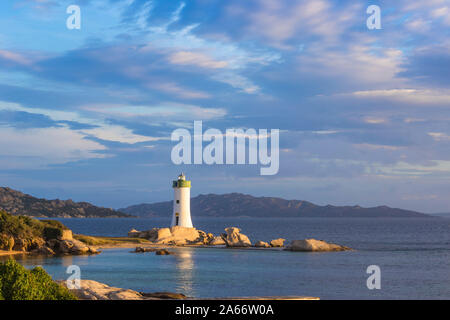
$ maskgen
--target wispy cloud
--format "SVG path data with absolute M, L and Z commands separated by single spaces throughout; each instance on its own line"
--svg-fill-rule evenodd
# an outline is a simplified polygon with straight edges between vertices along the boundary
M 174 64 L 185 65 L 192 65 L 197 66 L 203 68 L 220 69 L 226 67 L 228 63 L 225 61 L 216 61 L 213 59 L 202 53 L 191 52 L 187 51 L 180 51 L 171 54 L 168 59 L 170 63 Z
M 103 158 L 107 156 L 104 152 L 107 148 L 100 143 L 86 139 L 86 135 L 68 128 L 64 127 L 17 129 L 5 126 L 0 126 L 0 134 L 2 138 L 0 141 L 0 162 L 3 169 L 21 169 L 44 168 L 48 167 L 49 165 L 62 164 L 69 162 L 97 158 Z
M 393 100 L 411 103 L 416 104 L 421 104 L 425 106 L 432 104 L 450 104 L 450 90 L 441 90 L 419 89 L 388 89 L 386 90 L 377 90 L 357 91 L 351 94 L 357 97 L 364 98 L 385 98 Z
M 92 137 L 101 140 L 123 143 L 129 144 L 133 144 L 141 142 L 154 141 L 162 139 L 166 139 L 166 137 L 153 137 L 145 136 L 133 133 L 133 130 L 117 125 L 109 123 L 105 120 L 100 120 L 97 118 L 90 118 L 81 115 L 77 112 L 72 112 L 53 110 L 49 109 L 29 108 L 20 106 L 20 105 L 8 103 L 0 103 L 0 110 L 22 111 L 33 114 L 39 114 L 44 115 L 57 122 L 71 122 L 83 125 L 88 125 L 88 128 L 77 129 L 73 129 L 75 135 L 85 137 Z

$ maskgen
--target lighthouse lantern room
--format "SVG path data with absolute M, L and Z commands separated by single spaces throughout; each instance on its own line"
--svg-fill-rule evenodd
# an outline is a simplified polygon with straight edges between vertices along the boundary
M 190 193 L 191 181 L 186 180 L 185 176 L 182 172 L 175 181 L 173 181 L 174 196 L 173 209 L 173 214 L 172 218 L 171 227 L 176 226 L 186 227 L 189 228 L 193 228 L 190 211 Z

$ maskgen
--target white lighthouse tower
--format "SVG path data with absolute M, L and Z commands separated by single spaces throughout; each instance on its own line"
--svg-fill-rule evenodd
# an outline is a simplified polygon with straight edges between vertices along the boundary
M 171 225 L 171 227 L 176 226 L 186 227 L 189 228 L 193 228 L 190 211 L 190 193 L 191 181 L 186 180 L 185 176 L 182 172 L 175 181 L 173 181 L 174 196 L 173 209 L 173 215 Z

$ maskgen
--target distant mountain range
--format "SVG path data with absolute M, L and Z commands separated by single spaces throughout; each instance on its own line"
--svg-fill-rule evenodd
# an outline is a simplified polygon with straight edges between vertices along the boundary
M 71 200 L 53 200 L 39 199 L 15 190 L 8 188 L 0 187 L 0 209 L 14 215 L 22 215 L 38 217 L 66 217 L 83 218 L 106 217 L 129 217 L 129 215 L 109 208 L 98 207 L 86 202 L 75 202 Z
M 191 211 L 193 215 L 207 217 L 432 217 L 422 213 L 383 206 L 368 208 L 357 206 L 319 206 L 307 201 L 295 200 L 288 200 L 272 197 L 258 197 L 237 193 L 219 195 L 213 194 L 200 195 L 191 199 Z M 6 187 L 0 187 L 0 209 L 15 215 L 24 215 L 36 217 L 62 217 L 85 218 L 108 217 L 171 217 L 173 202 L 169 201 L 147 204 L 135 205 L 116 210 L 110 208 L 98 207 L 86 202 L 75 202 L 71 200 L 52 200 L 40 199 Z
M 430 214 L 434 216 L 445 217 L 450 218 L 450 212 L 446 212 L 448 213 L 438 213 Z
M 242 217 L 246 216 L 251 217 L 393 217 L 432 217 L 429 215 L 413 211 L 381 206 L 369 208 L 365 208 L 358 206 L 334 206 L 330 205 L 322 206 L 316 205 L 310 202 L 298 200 L 286 200 L 281 198 L 269 197 L 258 197 L 237 193 L 231 193 L 220 195 L 212 194 L 200 195 L 191 199 L 191 213 L 196 216 L 211 217 Z M 167 217 L 171 215 L 173 203 L 172 201 L 168 201 L 149 204 L 143 204 L 126 207 L 118 210 L 131 215 L 142 217 Z

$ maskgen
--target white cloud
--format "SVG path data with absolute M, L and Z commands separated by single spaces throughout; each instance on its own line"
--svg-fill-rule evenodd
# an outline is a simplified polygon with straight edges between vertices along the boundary
M 435 174 L 450 174 L 450 161 L 438 160 L 431 160 L 428 165 L 424 165 L 412 164 L 400 161 L 395 164 L 390 166 L 382 165 L 375 168 L 379 170 L 378 174 L 393 175 L 398 175 L 402 176 L 406 175 L 413 176 L 417 176 Z
M 220 73 L 213 76 L 212 75 L 212 79 L 225 83 L 226 83 L 237 89 L 241 90 L 243 92 L 250 94 L 254 94 L 259 92 L 260 91 L 260 87 L 252 83 L 251 81 L 244 77 L 232 72 L 228 72 L 226 73 Z
M 217 61 L 213 59 L 207 55 L 203 53 L 198 52 L 182 51 L 177 52 L 173 53 L 169 56 L 169 60 L 172 64 L 187 65 L 192 65 L 204 68 L 215 69 L 219 69 L 227 67 L 228 63 L 225 61 Z
M 432 16 L 436 18 L 447 16 L 449 14 L 449 10 L 448 7 L 439 7 L 441 8 L 434 9 L 431 13 Z
M 160 90 L 167 93 L 174 94 L 182 98 L 191 99 L 205 99 L 211 97 L 208 93 L 196 90 L 190 89 L 185 88 L 180 86 L 174 82 L 162 82 L 156 83 L 152 82 L 147 84 L 148 88 Z
M 125 128 L 121 126 L 113 125 L 102 125 L 101 127 L 89 129 L 78 130 L 79 132 L 102 140 L 118 142 L 122 143 L 133 144 L 141 142 L 156 141 L 162 139 L 158 137 L 151 137 L 140 135 L 135 134 L 129 129 Z
M 324 0 L 308 1 L 288 1 L 290 2 L 260 0 L 253 10 L 249 14 L 248 11 L 243 12 L 235 8 L 235 12 L 244 14 L 246 19 L 248 15 L 249 24 L 246 28 L 249 33 L 260 35 L 267 39 L 272 45 L 282 48 L 290 48 L 284 43 L 288 40 L 301 36 L 318 36 L 327 41 L 333 41 L 337 36 L 346 32 L 360 10 L 361 4 L 353 4 L 344 8 L 333 6 L 332 2 Z
M 0 110 L 22 111 L 28 113 L 44 115 L 55 121 L 70 121 L 95 127 L 88 129 L 71 130 L 77 133 L 97 138 L 103 140 L 131 144 L 148 141 L 155 141 L 163 138 L 160 137 L 152 137 L 135 134 L 132 130 L 118 125 L 111 124 L 102 119 L 95 119 L 83 116 L 76 112 L 54 110 L 50 109 L 32 108 L 23 107 L 14 103 L 0 102 Z
M 412 31 L 421 33 L 425 33 L 429 32 L 431 28 L 430 21 L 420 18 L 416 18 L 418 19 L 411 20 L 406 23 L 405 26 Z
M 21 65 L 31 65 L 32 63 L 32 61 L 28 58 L 19 53 L 14 52 L 6 50 L 0 50 L 0 57 L 7 60 L 17 63 Z
M 375 118 L 371 117 L 368 117 L 364 118 L 364 120 L 365 123 L 374 124 L 382 124 L 387 122 L 387 120 L 383 118 Z
M 364 44 L 351 45 L 344 50 L 334 50 L 322 44 L 315 44 L 310 46 L 305 54 L 299 54 L 298 59 L 299 71 L 306 74 L 312 74 L 336 78 L 354 83 L 359 86 L 364 85 L 370 85 L 374 86 L 402 84 L 403 80 L 398 78 L 397 74 L 403 70 L 400 66 L 404 59 L 402 51 L 390 48 L 382 49 L 375 53 L 370 45 L 363 43 Z
M 30 168 L 43 167 L 54 164 L 61 164 L 73 161 L 92 158 L 102 158 L 107 155 L 98 152 L 108 149 L 99 143 L 86 139 L 84 134 L 65 127 L 39 128 L 25 129 L 17 129 L 5 126 L 0 126 L 0 154 L 1 158 L 0 163 L 3 169 L 9 169 Z
M 396 151 L 402 149 L 403 147 L 394 146 L 386 145 L 380 145 L 364 143 L 362 144 L 354 144 L 353 146 L 358 149 L 367 150 L 381 150 Z
M 124 105 L 98 104 L 89 105 L 82 107 L 82 109 L 111 117 L 126 118 L 133 118 L 137 120 L 141 119 L 164 120 L 169 120 L 171 121 L 175 119 L 182 120 L 207 120 L 221 118 L 227 114 L 226 110 L 222 108 L 206 108 L 194 105 L 169 102 L 164 102 L 157 105 L 143 106 Z
M 411 201 L 411 200 L 415 201 L 430 200 L 434 200 L 439 198 L 439 196 L 434 194 L 426 195 L 408 195 L 410 194 L 401 196 L 401 199 L 404 200 Z
M 352 95 L 357 97 L 364 98 L 385 98 L 398 101 L 411 103 L 412 104 L 422 104 L 426 105 L 433 104 L 450 104 L 450 90 L 420 89 L 387 89 L 385 90 L 377 90 L 357 91 L 352 93 Z
M 440 132 L 429 132 L 428 135 L 432 137 L 434 140 L 439 141 L 450 141 L 450 135 Z
M 254 84 L 238 71 L 243 70 L 250 64 L 264 66 L 272 63 L 281 61 L 281 56 L 271 50 L 263 49 L 254 49 L 244 48 L 236 43 L 228 41 L 214 40 L 200 37 L 192 32 L 200 24 L 192 24 L 176 30 L 168 30 L 168 26 L 180 18 L 184 5 L 181 5 L 173 14 L 169 23 L 158 26 L 154 26 L 145 28 L 147 35 L 148 44 L 139 50 L 143 53 L 157 51 L 166 55 L 169 62 L 176 65 L 190 65 L 199 67 L 205 69 L 212 69 L 216 71 L 211 79 L 222 82 L 249 94 L 257 94 L 260 88 Z M 176 94 L 184 98 L 206 98 L 210 96 L 203 92 L 196 92 L 192 90 L 181 88 L 175 83 L 162 83 L 156 85 L 152 83 L 147 86 L 154 88 L 170 93 Z
M 422 122 L 426 121 L 425 119 L 417 118 L 407 118 L 403 120 L 405 121 L 403 122 L 407 123 L 411 123 Z

